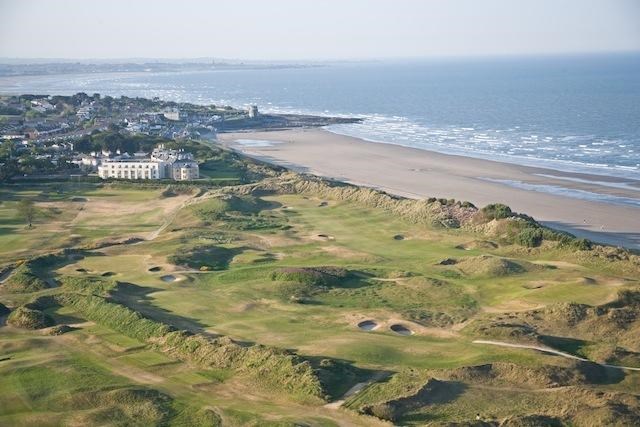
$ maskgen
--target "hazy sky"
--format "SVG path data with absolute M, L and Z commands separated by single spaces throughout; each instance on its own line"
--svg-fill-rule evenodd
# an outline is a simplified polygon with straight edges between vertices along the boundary
M 95 58 L 153 57 L 170 58 L 206 57 L 284 60 L 295 59 L 350 59 L 455 55 L 512 54 L 640 50 L 640 0 L 222 0 L 0 0 L 0 57 Z

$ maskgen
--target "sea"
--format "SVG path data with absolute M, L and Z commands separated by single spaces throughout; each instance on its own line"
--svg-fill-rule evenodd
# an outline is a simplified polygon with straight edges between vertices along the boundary
M 330 131 L 372 141 L 566 171 L 640 179 L 640 53 L 618 54 L 476 58 L 316 63 L 311 66 L 267 69 L 223 69 L 197 72 L 63 75 L 8 77 L 0 78 L 0 93 L 72 94 L 80 91 L 114 96 L 153 97 L 169 100 L 240 107 L 256 104 L 262 112 L 311 114 L 363 118 L 361 123 L 329 126 Z

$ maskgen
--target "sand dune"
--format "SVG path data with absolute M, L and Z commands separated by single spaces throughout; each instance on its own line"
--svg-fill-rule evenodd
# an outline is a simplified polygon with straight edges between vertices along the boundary
M 256 158 L 293 169 L 356 184 L 382 189 L 390 193 L 412 198 L 441 197 L 470 201 L 479 206 L 499 202 L 507 204 L 517 211 L 526 213 L 547 224 L 599 242 L 640 249 L 640 182 L 596 175 L 563 172 L 427 151 L 387 144 L 369 142 L 356 138 L 339 135 L 320 129 L 295 129 L 281 131 L 220 134 L 218 140 L 234 149 Z M 264 141 L 257 144 L 238 143 L 237 140 Z M 549 193 L 557 189 L 572 196 Z M 578 197 L 586 197 L 604 198 L 600 201 Z

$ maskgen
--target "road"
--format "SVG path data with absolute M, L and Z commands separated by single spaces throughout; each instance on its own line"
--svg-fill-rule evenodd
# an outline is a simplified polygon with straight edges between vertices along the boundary
M 535 350 L 559 356 L 571 359 L 598 364 L 602 366 L 616 369 L 636 371 L 640 371 L 640 368 L 607 364 L 602 364 L 577 356 L 547 347 L 543 346 L 510 343 L 498 341 L 484 340 L 474 340 L 473 343 L 478 344 L 494 345 L 498 346 L 514 348 L 518 348 Z

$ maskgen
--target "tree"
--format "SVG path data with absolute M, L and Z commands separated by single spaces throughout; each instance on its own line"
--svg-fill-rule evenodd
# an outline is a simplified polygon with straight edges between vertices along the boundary
M 36 213 L 36 209 L 33 200 L 29 199 L 23 199 L 18 202 L 17 208 L 19 216 L 28 224 L 28 228 L 32 228 L 32 223 L 35 217 Z

